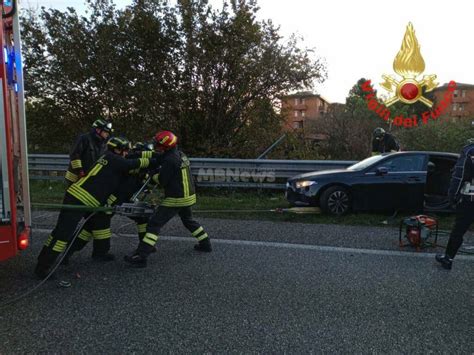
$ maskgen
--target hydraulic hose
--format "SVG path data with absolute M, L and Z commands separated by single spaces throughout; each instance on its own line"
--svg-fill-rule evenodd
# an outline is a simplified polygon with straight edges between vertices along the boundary
M 44 284 L 51 276 L 57 269 L 65 257 L 72 246 L 74 242 L 80 233 L 84 225 L 91 217 L 95 215 L 95 213 L 93 213 L 83 220 L 83 222 L 78 225 L 73 235 L 73 238 L 68 242 L 68 246 L 53 266 L 50 271 L 43 280 L 41 280 L 38 284 L 31 288 L 24 291 L 24 292 L 10 300 L 0 303 L 0 308 L 6 307 L 15 303 L 24 298 L 32 293 Z

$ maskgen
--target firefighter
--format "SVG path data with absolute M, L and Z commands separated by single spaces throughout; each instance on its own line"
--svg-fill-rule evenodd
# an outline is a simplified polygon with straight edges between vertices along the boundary
M 131 170 L 139 168 L 147 168 L 150 164 L 150 159 L 146 158 L 132 159 L 126 159 L 130 147 L 130 143 L 126 138 L 116 137 L 112 137 L 107 143 L 107 151 L 97 161 L 86 176 L 71 185 L 67 190 L 64 202 L 67 205 L 77 206 L 75 208 L 92 208 L 105 205 L 109 197 L 119 186 L 124 177 Z M 68 242 L 73 235 L 79 222 L 91 213 L 77 210 L 64 208 L 60 212 L 56 226 L 45 243 L 38 257 L 38 262 L 35 270 L 35 274 L 42 279 L 47 276 L 58 255 L 66 250 Z
M 99 157 L 104 153 L 107 140 L 113 131 L 112 124 L 102 119 L 97 119 L 92 125 L 90 132 L 80 135 L 77 139 L 71 150 L 70 157 L 70 162 L 65 177 L 67 187 L 76 182 L 87 174 Z M 94 260 L 106 261 L 113 260 L 113 256 L 108 253 L 108 249 L 106 248 L 107 240 L 111 236 L 110 227 L 108 230 L 106 225 L 96 214 L 88 220 L 83 231 L 81 231 L 80 237 L 83 238 L 87 235 L 96 240 L 103 240 L 98 244 L 102 244 L 93 255 Z M 63 200 L 63 204 L 67 204 L 68 196 L 67 191 Z M 63 264 L 68 265 L 68 258 L 63 258 Z
M 159 174 L 152 176 L 163 188 L 165 196 L 155 213 L 148 222 L 144 238 L 140 241 L 137 249 L 133 254 L 124 258 L 129 263 L 134 267 L 142 268 L 147 266 L 147 257 L 152 252 L 155 245 L 159 238 L 159 234 L 162 227 L 174 216 L 179 215 L 184 226 L 188 229 L 198 242 L 194 247 L 195 250 L 205 252 L 211 252 L 212 250 L 210 239 L 208 235 L 200 224 L 193 219 L 192 212 L 192 207 L 196 202 L 195 188 L 190 169 L 190 163 L 186 155 L 179 150 L 177 146 L 177 138 L 171 131 L 163 131 L 156 134 L 154 139 L 155 149 L 163 154 L 162 162 Z
M 112 234 L 111 229 L 111 220 L 113 216 L 112 212 L 96 213 L 84 226 L 63 260 L 62 265 L 68 265 L 72 254 L 83 249 L 92 238 L 93 246 L 92 259 L 96 261 L 113 261 L 116 257 L 109 252 L 110 248 L 110 242 Z M 107 198 L 107 205 L 111 206 L 130 201 L 133 196 L 144 184 L 148 176 L 147 170 L 143 169 L 134 169 L 124 176 L 118 189 Z M 134 145 L 127 158 L 153 158 L 157 165 L 159 164 L 160 155 L 153 152 L 153 147 L 143 143 L 139 142 Z M 132 217 L 137 226 L 139 240 L 142 240 L 145 234 L 148 218 L 144 217 Z M 152 167 L 154 172 L 157 167 Z
M 104 153 L 106 142 L 110 135 L 113 131 L 112 127 L 112 123 L 106 121 L 102 119 L 97 119 L 93 124 L 90 132 L 80 135 L 73 146 L 70 153 L 70 161 L 68 169 L 65 176 L 66 182 L 68 186 L 77 181 L 86 174 L 99 157 Z
M 376 155 L 385 153 L 390 152 L 396 152 L 400 151 L 400 147 L 398 142 L 395 137 L 391 134 L 386 132 L 383 128 L 378 127 L 373 131 L 372 138 L 372 155 Z
M 456 214 L 455 223 L 451 232 L 446 249 L 444 254 L 440 254 L 436 255 L 436 260 L 440 263 L 443 268 L 450 270 L 452 267 L 453 260 L 463 242 L 463 237 L 469 227 L 474 221 L 474 140 L 471 138 L 463 148 L 454 168 L 448 192 L 450 202 L 455 206 Z

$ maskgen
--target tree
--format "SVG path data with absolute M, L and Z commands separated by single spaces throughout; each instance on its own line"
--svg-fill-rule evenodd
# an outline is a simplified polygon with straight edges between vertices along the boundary
M 301 49 L 295 36 L 285 42 L 271 21 L 258 21 L 255 16 L 259 8 L 254 0 L 225 1 L 221 10 L 214 10 L 206 0 L 179 0 L 174 7 L 164 0 L 137 0 L 124 10 L 117 10 L 110 0 L 88 0 L 89 16 L 80 16 L 71 8 L 64 12 L 43 8 L 39 14 L 29 11 L 24 17 L 24 27 L 27 99 L 36 106 L 36 113 L 49 112 L 59 115 L 53 122 L 61 122 L 67 142 L 77 132 L 85 129 L 100 115 L 113 121 L 117 131 L 132 139 L 143 139 L 159 129 L 169 129 L 176 132 L 184 149 L 192 155 L 211 155 L 249 154 L 239 147 L 256 131 L 260 131 L 259 142 L 262 146 L 270 144 L 275 137 L 274 131 L 280 120 L 274 109 L 277 97 L 289 91 L 312 86 L 314 82 L 325 80 L 325 68 L 309 49 Z M 48 141 L 48 121 L 42 128 Z M 263 131 L 258 129 L 261 123 L 273 129 Z
M 333 159 L 356 160 L 362 159 L 370 155 L 371 145 L 371 135 L 374 128 L 380 126 L 389 130 L 388 124 L 381 119 L 374 111 L 368 109 L 366 97 L 367 93 L 363 91 L 361 85 L 367 80 L 362 78 L 350 89 L 345 105 L 336 104 L 330 106 L 329 112 L 321 119 L 320 129 L 327 138 L 321 143 L 320 150 L 321 155 L 328 159 Z

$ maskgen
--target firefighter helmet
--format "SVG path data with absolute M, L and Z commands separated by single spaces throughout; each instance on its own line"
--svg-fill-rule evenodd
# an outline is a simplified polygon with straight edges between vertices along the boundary
M 95 128 L 111 133 L 113 132 L 112 123 L 107 121 L 103 119 L 97 119 L 92 125 L 93 128 Z
M 154 143 L 156 147 L 159 147 L 165 150 L 168 150 L 176 146 L 177 144 L 178 139 L 176 135 L 169 131 L 161 131 L 156 134 L 154 138 Z
M 384 128 L 378 127 L 373 131 L 373 136 L 377 139 L 379 139 L 384 136 L 385 132 Z
M 145 142 L 136 142 L 133 146 L 132 150 L 133 149 L 135 151 L 153 151 L 153 143 Z
M 131 144 L 129 140 L 127 138 L 123 137 L 113 137 L 108 140 L 107 145 L 108 149 L 114 151 L 112 150 L 117 149 L 123 151 L 127 151 L 131 148 Z

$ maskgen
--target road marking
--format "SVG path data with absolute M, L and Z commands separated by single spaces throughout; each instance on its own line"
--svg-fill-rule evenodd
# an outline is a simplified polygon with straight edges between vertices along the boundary
M 313 245 L 275 242 L 258 241 L 238 240 L 220 239 L 212 238 L 212 243 L 249 246 L 270 247 L 291 249 L 310 250 L 329 252 L 334 252 L 354 254 L 360 254 L 386 256 L 397 256 L 423 258 L 433 258 L 437 254 L 432 253 L 386 250 L 339 247 Z M 184 242 L 195 242 L 195 240 L 191 237 L 166 236 L 160 235 L 161 240 Z M 474 256 L 458 254 L 455 260 L 465 260 L 474 261 Z M 118 236 L 114 234 L 117 237 L 137 238 L 137 234 L 121 234 Z M 38 232 L 50 233 L 52 231 L 48 229 L 34 229 Z

